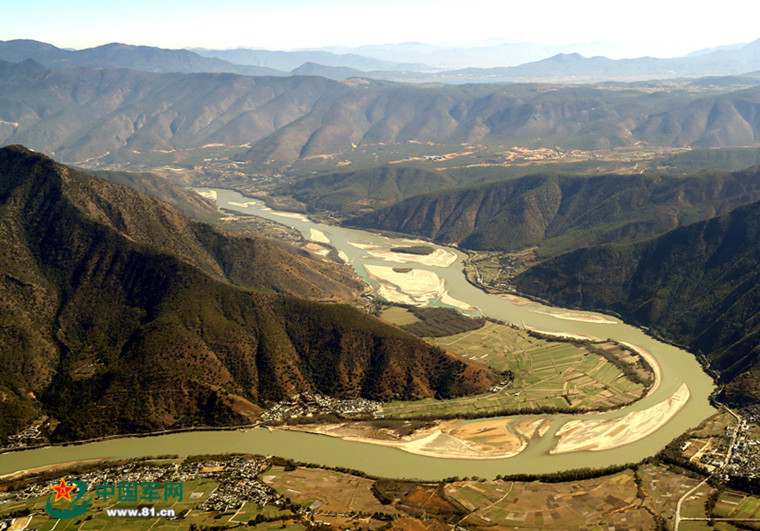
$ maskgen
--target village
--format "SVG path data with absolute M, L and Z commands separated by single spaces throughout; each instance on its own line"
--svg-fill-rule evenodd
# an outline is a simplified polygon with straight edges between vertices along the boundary
M 316 415 L 325 415 L 332 414 L 342 416 L 354 416 L 366 414 L 375 415 L 381 408 L 381 403 L 363 398 L 349 399 L 339 399 L 317 394 L 300 393 L 278 403 L 268 409 L 261 417 L 262 422 L 272 422 L 283 421 L 291 418 L 306 417 L 312 417 Z

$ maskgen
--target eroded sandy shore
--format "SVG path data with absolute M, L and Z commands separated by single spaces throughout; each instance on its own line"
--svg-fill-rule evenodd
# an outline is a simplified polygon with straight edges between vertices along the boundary
M 416 263 L 436 267 L 450 267 L 457 259 L 456 254 L 446 250 L 439 248 L 432 253 L 427 255 L 421 255 L 406 253 L 387 251 L 381 251 L 375 250 L 369 251 L 369 255 L 389 262 L 400 263 Z
M 624 416 L 615 419 L 595 420 L 577 420 L 569 421 L 558 430 L 556 434 L 559 439 L 550 453 L 555 454 L 580 451 L 598 451 L 612 449 L 635 442 L 653 433 L 659 429 L 678 413 L 688 400 L 690 395 L 688 387 L 684 382 L 672 396 L 662 402 L 644 410 L 632 412 Z
M 326 235 L 323 231 L 312 228 L 310 228 L 310 235 L 309 239 L 314 242 L 330 244 L 331 242 L 330 238 Z

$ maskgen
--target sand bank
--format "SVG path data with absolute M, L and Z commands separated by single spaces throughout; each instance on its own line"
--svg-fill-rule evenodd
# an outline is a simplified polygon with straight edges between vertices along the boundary
M 214 190 L 203 190 L 205 191 L 197 190 L 193 190 L 197 193 L 203 197 L 212 200 L 216 202 L 217 200 L 217 192 Z
M 420 306 L 425 306 L 437 301 L 467 310 L 475 309 L 465 303 L 448 296 L 444 280 L 432 271 L 413 269 L 407 272 L 398 272 L 391 267 L 363 264 L 368 276 L 380 284 L 378 294 L 389 301 Z
M 326 257 L 331 253 L 331 249 L 323 247 L 322 245 L 315 243 L 308 243 L 302 247 L 322 257 Z
M 648 351 L 640 347 L 630 343 L 620 341 L 619 344 L 620 344 L 632 350 L 640 355 L 648 364 L 653 370 L 655 381 L 648 391 L 646 396 L 648 396 L 655 392 L 659 387 L 662 380 L 662 370 L 656 358 Z
M 369 251 L 369 255 L 383 260 L 388 262 L 401 263 L 416 263 L 436 267 L 450 267 L 457 259 L 456 254 L 438 247 L 434 252 L 428 255 L 421 255 L 406 253 L 387 251 Z
M 326 235 L 323 231 L 312 228 L 310 228 L 310 235 L 309 239 L 316 242 L 330 244 L 331 242 L 330 238 Z
M 529 299 L 509 294 L 500 294 L 499 297 L 503 298 L 513 304 L 517 306 L 524 306 L 534 302 Z
M 527 441 L 505 429 L 510 420 L 504 419 L 499 420 L 487 419 L 482 421 L 468 422 L 458 420 L 438 422 L 432 427 L 402 438 L 390 437 L 385 433 L 379 433 L 347 424 L 327 425 L 297 426 L 282 428 L 337 437 L 349 441 L 392 447 L 413 454 L 439 458 L 462 459 L 499 459 L 512 457 L 518 454 L 527 447 Z
M 340 250 L 338 250 L 338 254 L 341 260 L 343 260 L 344 263 L 348 264 L 349 262 L 349 258 L 345 253 L 344 251 Z
M 690 393 L 688 387 L 684 382 L 671 397 L 662 402 L 644 410 L 632 412 L 624 416 L 615 419 L 597 420 L 576 420 L 567 422 L 557 431 L 556 436 L 560 438 L 550 453 L 555 454 L 579 451 L 597 451 L 615 448 L 635 442 L 657 431 L 676 415 L 689 399 Z

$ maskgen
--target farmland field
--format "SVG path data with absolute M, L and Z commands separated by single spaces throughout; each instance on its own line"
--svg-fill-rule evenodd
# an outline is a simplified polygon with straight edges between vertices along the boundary
M 383 405 L 383 414 L 387 417 L 407 417 L 424 414 L 441 416 L 491 414 L 502 412 L 537 411 L 548 408 L 560 410 L 596 410 L 612 408 L 635 401 L 641 397 L 646 387 L 627 378 L 619 368 L 584 345 L 566 342 L 551 341 L 531 336 L 528 332 L 489 321 L 485 326 L 476 330 L 429 340 L 456 355 L 487 366 L 505 375 L 505 381 L 512 379 L 509 384 L 496 386 L 491 393 L 449 400 L 396 401 Z M 596 346 L 615 356 L 625 359 L 632 357 L 629 352 L 613 343 L 604 343 Z

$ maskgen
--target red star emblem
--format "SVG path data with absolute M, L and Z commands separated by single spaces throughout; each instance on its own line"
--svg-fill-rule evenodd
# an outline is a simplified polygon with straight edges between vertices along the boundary
M 70 492 L 77 488 L 74 486 L 70 486 L 65 483 L 65 478 L 62 478 L 59 486 L 51 486 L 50 488 L 56 492 L 56 497 L 54 501 L 58 502 L 57 501 L 63 498 L 71 502 Z

